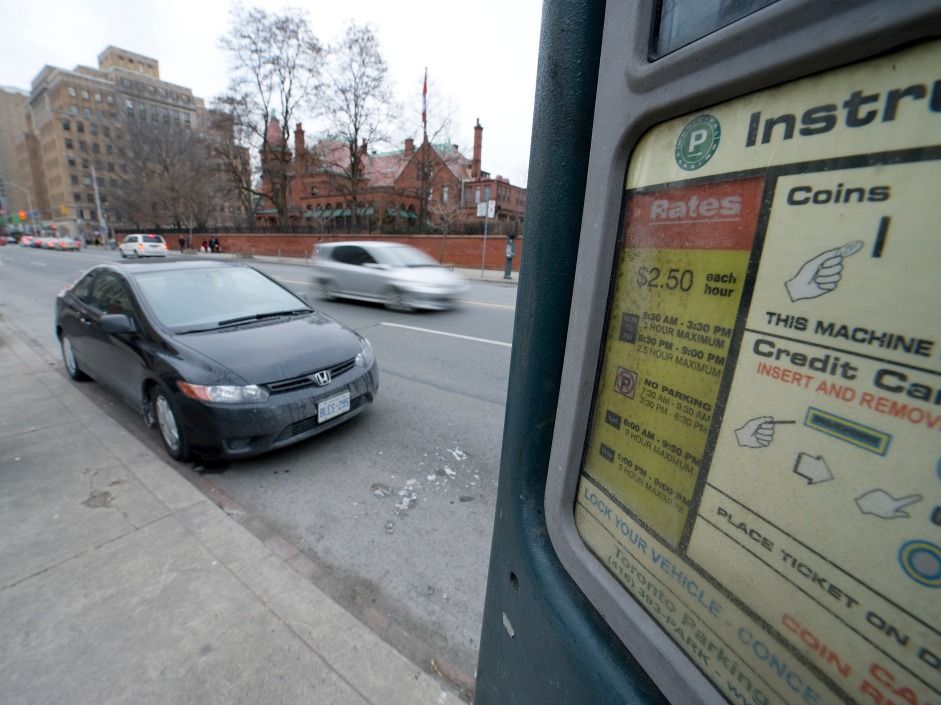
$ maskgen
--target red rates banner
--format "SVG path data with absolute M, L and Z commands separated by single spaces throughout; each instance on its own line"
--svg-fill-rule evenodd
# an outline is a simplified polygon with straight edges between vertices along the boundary
M 655 191 L 634 192 L 630 197 L 625 216 L 625 247 L 630 248 L 747 250 L 751 248 L 756 229 L 765 177 L 753 177 L 738 180 L 679 187 L 668 187 Z

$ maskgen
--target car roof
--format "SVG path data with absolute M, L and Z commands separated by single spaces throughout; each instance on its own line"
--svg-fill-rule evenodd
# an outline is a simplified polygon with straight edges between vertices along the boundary
M 320 243 L 318 247 L 354 246 L 379 248 L 402 247 L 413 247 L 403 243 L 384 241 L 376 241 L 368 240 L 366 241 L 344 241 L 324 243 Z
M 128 274 L 136 274 L 141 272 L 187 270 L 230 268 L 254 268 L 240 262 L 209 260 L 185 259 L 176 258 L 166 261 L 141 263 L 109 262 L 97 265 L 88 271 L 105 270 L 110 270 Z

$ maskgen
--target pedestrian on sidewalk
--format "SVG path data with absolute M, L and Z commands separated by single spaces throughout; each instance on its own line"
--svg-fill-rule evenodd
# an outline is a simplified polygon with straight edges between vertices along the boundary
M 180 253 L 182 254 L 184 253 L 185 241 L 184 237 L 180 236 L 178 241 L 179 245 Z

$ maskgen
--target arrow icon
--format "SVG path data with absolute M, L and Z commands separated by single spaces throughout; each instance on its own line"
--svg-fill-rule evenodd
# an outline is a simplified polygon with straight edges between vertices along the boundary
M 831 480 L 833 476 L 827 464 L 821 455 L 815 456 L 801 452 L 797 457 L 794 468 L 794 473 L 806 479 L 809 485 L 817 484 Z
M 911 515 L 903 509 L 906 507 L 922 500 L 922 495 L 911 495 L 897 499 L 891 496 L 886 490 L 876 489 L 862 495 L 855 500 L 861 512 L 865 514 L 871 514 L 883 519 L 907 518 Z

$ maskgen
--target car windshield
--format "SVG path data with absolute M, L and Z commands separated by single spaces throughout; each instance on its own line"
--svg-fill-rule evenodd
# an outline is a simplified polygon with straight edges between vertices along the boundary
M 423 252 L 417 249 L 405 245 L 383 248 L 379 252 L 379 257 L 383 263 L 399 267 L 418 267 L 439 266 L 439 263 Z
M 201 269 L 158 270 L 133 274 L 144 299 L 162 325 L 178 332 L 213 329 L 223 325 L 255 320 L 272 315 L 306 313 L 311 309 L 299 298 L 255 270 L 247 267 L 214 267 Z

